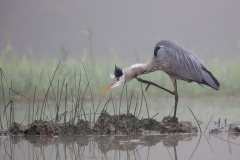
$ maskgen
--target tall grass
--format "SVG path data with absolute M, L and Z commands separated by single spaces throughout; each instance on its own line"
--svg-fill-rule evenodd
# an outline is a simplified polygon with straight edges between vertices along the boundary
M 1 108 L 0 109 L 5 111 L 0 113 L 1 123 L 1 128 L 3 128 L 3 121 L 6 122 L 5 127 L 8 128 L 12 122 L 15 122 L 15 107 L 16 97 L 20 97 L 16 99 L 20 99 L 21 96 L 26 99 L 28 103 L 28 111 L 22 120 L 24 122 L 27 115 L 27 123 L 29 124 L 36 120 L 50 121 L 61 122 L 63 121 L 65 123 L 70 122 L 74 123 L 77 118 L 89 120 L 89 118 L 87 118 L 85 110 L 83 106 L 87 96 L 86 94 L 91 93 L 91 87 L 88 79 L 87 84 L 83 83 L 82 79 L 76 81 L 77 75 L 75 71 L 75 76 L 74 84 L 67 81 L 68 76 L 60 77 L 58 73 L 62 73 L 60 68 L 65 64 L 61 64 L 60 60 L 56 65 L 54 70 L 49 74 L 46 88 L 39 88 L 34 85 L 34 91 L 28 96 L 18 93 L 20 92 L 15 90 L 19 89 L 15 86 L 13 80 L 8 86 L 8 80 L 3 72 L 1 74 L 1 88 L 3 103 L 0 104 Z M 42 96 L 42 100 L 37 100 L 38 102 L 36 105 L 36 97 L 38 90 L 42 91 Z M 67 107 L 70 102 L 72 103 L 72 110 L 67 111 Z M 6 91 L 8 90 L 9 96 L 4 96 Z M 59 109 L 64 105 L 63 112 Z M 49 103 L 53 103 L 53 105 L 49 106 Z M 94 104 L 92 104 L 92 108 L 94 109 Z M 71 95 L 67 94 L 71 91 Z M 71 98 L 72 102 L 68 100 Z M 83 63 L 81 67 L 84 67 Z M 79 84 L 77 87 L 77 83 Z M 91 116 L 90 119 L 91 122 Z
M 1 73 L 2 80 L 0 84 L 1 84 L 2 88 L 1 92 L 5 93 L 5 88 L 8 87 L 8 91 L 9 95 L 8 99 L 3 96 L 4 102 L 9 102 L 6 104 L 0 104 L 0 110 L 4 110 L 4 112 L 0 112 L 0 123 L 1 129 L 5 128 L 9 128 L 12 122 L 19 122 L 19 119 L 16 120 L 15 107 L 15 103 L 19 100 L 15 97 L 23 97 L 27 103 L 26 102 L 27 111 L 25 115 L 20 120 L 21 123 L 26 122 L 23 124 L 30 124 L 37 120 L 54 122 L 59 123 L 63 123 L 67 128 L 67 124 L 71 123 L 72 124 L 81 119 L 87 120 L 91 126 L 95 124 L 98 115 L 104 111 L 109 109 L 107 108 L 112 105 L 115 114 L 117 114 L 116 111 L 119 110 L 119 114 L 125 112 L 130 115 L 130 110 L 134 110 L 131 107 L 134 100 L 133 98 L 134 92 L 128 93 L 127 86 L 121 90 L 126 91 L 121 93 L 121 97 L 126 96 L 131 98 L 127 98 L 126 107 L 128 111 L 120 111 L 120 108 L 123 108 L 120 99 L 119 106 L 111 95 L 110 96 L 102 108 L 101 112 L 98 112 L 101 103 L 101 99 L 96 108 L 91 86 L 90 81 L 87 70 L 82 62 L 80 64 L 83 69 L 78 72 L 75 68 L 74 75 L 73 79 L 70 84 L 68 80 L 68 75 L 63 77 L 58 76 L 61 71 L 63 65 L 60 60 L 56 65 L 55 68 L 48 77 L 48 85 L 46 89 L 44 88 L 40 89 L 34 84 L 34 90 L 27 96 L 20 93 L 14 89 L 12 80 L 9 86 L 7 80 L 4 73 Z M 141 104 L 140 110 L 138 107 L 137 102 L 134 111 L 134 116 L 139 111 L 138 118 L 141 111 L 142 106 L 142 102 L 145 101 L 146 105 L 147 112 L 149 118 L 148 106 L 142 89 Z M 36 94 L 38 90 L 42 91 L 42 100 L 36 100 Z M 84 101 L 89 101 L 90 98 L 90 105 L 86 105 Z M 53 103 L 50 108 L 49 103 Z
M 84 92 L 83 84 L 87 84 L 91 85 L 91 93 L 85 96 L 87 97 L 85 98 L 107 96 L 110 94 L 101 95 L 98 93 L 103 87 L 112 82 L 109 76 L 109 72 L 113 71 L 116 62 L 121 67 L 127 67 L 131 65 L 116 58 L 116 60 L 100 61 L 89 61 L 85 56 L 78 59 L 66 58 L 62 61 L 57 73 L 54 76 L 55 81 L 51 83 L 51 77 L 58 63 L 58 60 L 52 60 L 46 59 L 39 61 L 34 58 L 32 54 L 28 53 L 21 57 L 19 57 L 8 48 L 2 51 L 0 55 L 0 81 L 1 85 L 0 98 L 3 99 L 10 98 L 6 91 L 8 90 L 9 86 L 2 84 L 12 84 L 12 89 L 17 92 L 29 97 L 33 96 L 33 91 L 35 100 L 44 99 L 43 94 L 41 94 L 45 91 L 51 99 L 61 99 L 65 92 L 62 85 L 67 84 L 72 84 L 73 88 L 79 87 L 79 90 L 74 90 L 68 92 L 68 97 L 74 96 L 78 96 L 80 92 Z M 207 96 L 212 95 L 217 96 L 236 95 L 240 95 L 240 87 L 239 83 L 240 75 L 240 59 L 239 61 L 222 65 L 221 63 L 210 64 L 206 64 L 211 72 L 215 75 L 220 82 L 221 85 L 219 93 L 206 86 L 202 87 L 195 83 L 188 84 L 182 81 L 178 81 L 178 88 L 180 96 Z M 145 75 L 140 76 L 144 79 L 147 79 L 172 90 L 172 86 L 171 81 L 165 73 L 160 71 Z M 169 96 L 168 94 L 154 87 L 150 86 L 146 94 L 157 97 L 160 96 Z M 141 84 L 135 80 L 128 83 L 128 89 L 134 91 L 135 95 L 141 93 Z M 121 95 L 122 89 L 120 88 L 116 88 L 110 91 L 115 94 Z M 48 93 L 51 88 L 51 91 L 54 87 L 59 89 L 53 92 Z M 21 98 L 20 94 L 19 96 L 14 96 L 14 98 Z M 64 79 L 64 84 L 59 81 Z M 87 73 L 89 76 L 82 76 Z M 5 105 L 6 101 L 2 101 Z M 35 92 L 35 85 L 37 88 Z
M 146 85 L 139 83 L 136 79 L 126 85 L 112 90 L 108 93 L 101 95 L 98 93 L 103 87 L 112 82 L 108 74 L 113 70 L 116 61 L 120 66 L 125 67 L 131 65 L 119 60 L 102 61 L 93 60 L 89 61 L 85 56 L 78 59 L 65 58 L 60 61 L 56 60 L 43 60 L 39 61 L 33 57 L 32 53 L 28 53 L 21 57 L 19 57 L 11 51 L 10 46 L 0 53 L 0 106 L 4 108 L 4 112 L 0 114 L 0 125 L 3 129 L 3 121 L 7 122 L 7 126 L 16 120 L 15 109 L 15 104 L 16 100 L 26 100 L 28 105 L 28 111 L 26 116 L 22 117 L 21 121 L 27 121 L 28 124 L 36 120 L 49 120 L 57 122 L 72 123 L 79 119 L 86 119 L 94 124 L 96 120 L 96 116 L 101 112 L 101 103 L 105 101 L 102 111 L 112 105 L 114 114 L 118 114 L 125 112 L 129 114 L 131 110 L 138 118 L 143 108 L 145 108 L 149 119 L 149 114 L 147 101 L 145 95 L 158 97 L 161 96 L 170 96 L 166 93 L 151 85 L 147 92 L 144 92 Z M 195 83 L 188 85 L 186 82 L 178 81 L 178 88 L 180 96 L 207 96 L 212 95 L 217 96 L 240 95 L 240 87 L 239 83 L 240 75 L 239 69 L 240 63 L 231 63 L 223 65 L 219 63 L 214 63 L 214 65 L 207 65 L 212 72 L 219 80 L 221 84 L 221 88 L 218 93 L 208 87 L 201 87 Z M 159 84 L 171 90 L 172 86 L 171 81 L 165 73 L 161 72 L 155 72 L 141 77 Z M 90 103 L 90 107 L 86 112 L 86 102 Z M 126 105 L 121 103 L 122 98 L 126 99 Z M 125 105 L 126 110 L 124 111 L 121 106 Z M 99 103 L 95 106 L 95 102 L 100 99 Z M 53 110 L 50 106 L 55 106 Z M 107 101 L 105 97 L 109 97 Z M 69 110 L 69 105 L 72 108 Z M 143 107 L 145 104 L 146 108 Z

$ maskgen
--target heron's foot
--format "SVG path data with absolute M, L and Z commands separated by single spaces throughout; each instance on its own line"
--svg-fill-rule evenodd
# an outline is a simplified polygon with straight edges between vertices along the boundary
M 178 123 L 178 118 L 173 116 L 174 117 L 168 116 L 167 116 L 163 118 L 162 122 L 165 123 Z

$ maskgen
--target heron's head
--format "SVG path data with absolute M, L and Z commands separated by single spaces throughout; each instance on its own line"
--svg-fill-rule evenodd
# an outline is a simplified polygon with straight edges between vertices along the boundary
M 112 88 L 117 87 L 125 83 L 126 81 L 125 74 L 124 70 L 115 65 L 115 69 L 113 73 L 111 71 L 110 76 L 111 77 L 113 81 L 112 83 L 101 90 L 100 93 L 103 93 L 107 91 Z

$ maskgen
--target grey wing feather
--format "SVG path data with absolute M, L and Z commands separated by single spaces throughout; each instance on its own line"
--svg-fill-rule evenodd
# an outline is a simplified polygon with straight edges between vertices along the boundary
M 202 65 L 200 61 L 187 50 L 182 47 L 174 45 L 170 46 L 162 46 L 160 50 L 159 49 L 158 57 L 164 64 L 165 67 L 162 69 L 169 75 L 178 79 L 182 79 L 188 81 L 192 81 L 201 82 L 202 78 L 202 71 L 201 67 Z
M 160 42 L 156 44 L 161 47 L 160 48 L 157 53 L 157 57 L 154 58 L 162 64 L 162 70 L 164 71 L 172 77 L 176 78 L 177 79 L 181 79 L 189 82 L 194 81 L 198 83 L 206 84 L 207 85 L 217 90 L 218 90 L 220 85 L 216 78 L 212 75 L 213 74 L 206 69 L 206 68 L 190 51 L 183 47 L 173 42 L 164 40 L 166 41 L 160 41 Z

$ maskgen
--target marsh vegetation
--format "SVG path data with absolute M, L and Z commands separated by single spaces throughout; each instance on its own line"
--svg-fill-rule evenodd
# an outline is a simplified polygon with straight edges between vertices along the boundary
M 6 159 L 16 159 L 15 153 L 21 151 L 17 156 L 34 159 L 44 159 L 53 155 L 58 159 L 63 157 L 71 159 L 82 158 L 87 158 L 112 156 L 121 159 L 121 154 L 126 158 L 157 157 L 157 154 L 150 154 L 151 150 L 156 150 L 155 146 L 166 148 L 168 154 L 163 156 L 172 158 L 185 157 L 177 152 L 179 144 L 184 144 L 184 148 L 193 149 L 188 154 L 187 158 L 199 157 L 197 149 L 202 147 L 213 152 L 225 154 L 231 153 L 230 157 L 236 157 L 235 151 L 239 144 L 237 140 L 239 136 L 238 131 L 239 122 L 237 122 L 239 116 L 238 109 L 238 99 L 222 97 L 235 97 L 239 95 L 239 88 L 233 82 L 237 80 L 240 73 L 232 74 L 228 72 L 236 69 L 239 64 L 229 64 L 223 67 L 216 64 L 212 68 L 222 84 L 221 92 L 215 92 L 206 87 L 194 86 L 194 84 L 186 88 L 184 82 L 178 83 L 181 91 L 182 103 L 178 113 L 184 121 L 174 123 L 164 116 L 170 115 L 172 107 L 171 96 L 152 87 L 145 93 L 145 87 L 137 82 L 132 82 L 119 89 L 104 95 L 99 95 L 99 90 L 108 83 L 108 74 L 114 65 L 113 60 L 109 63 L 89 60 L 83 57 L 79 60 L 65 58 L 60 61 L 48 60 L 37 61 L 30 53 L 22 57 L 18 57 L 5 49 L 1 55 L 0 85 L 1 106 L 0 110 L 1 142 L 1 154 Z M 155 73 L 147 76 L 149 80 L 171 87 L 167 75 Z M 217 144 L 220 140 L 225 142 L 224 146 L 228 145 L 230 149 L 220 153 Z M 213 112 L 226 120 L 216 121 L 217 117 L 213 117 Z M 227 104 L 231 106 L 231 116 L 222 113 L 230 113 L 226 108 Z M 194 119 L 188 106 L 190 106 L 198 119 Z M 52 147 L 51 154 L 45 149 Z M 123 61 L 120 66 L 128 66 Z M 217 157 L 210 153 L 208 157 Z M 199 129 L 202 130 L 200 134 L 196 134 Z M 205 136 L 202 140 L 202 131 Z M 187 134 L 175 134 L 177 133 L 189 133 Z M 98 135 L 110 135 L 101 137 Z M 201 144 L 202 141 L 207 143 Z

